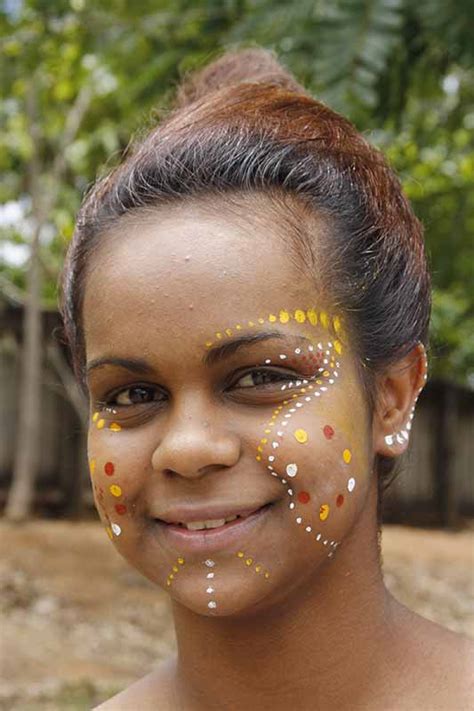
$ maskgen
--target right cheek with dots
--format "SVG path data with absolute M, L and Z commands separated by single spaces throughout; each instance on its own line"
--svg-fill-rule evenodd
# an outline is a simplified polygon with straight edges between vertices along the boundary
M 363 451 L 359 451 L 359 444 L 363 437 L 363 425 L 354 425 L 354 418 L 348 420 L 340 411 L 355 405 L 355 398 L 343 393 L 339 379 L 340 371 L 340 362 L 328 352 L 329 361 L 315 376 L 285 385 L 288 396 L 273 412 L 257 448 L 256 457 L 268 474 L 279 479 L 287 494 L 285 498 L 288 514 L 293 523 L 326 549 L 333 556 L 348 521 L 355 516 L 357 505 L 357 492 L 361 487 L 361 473 L 367 469 Z M 356 420 L 363 422 L 362 412 Z
M 359 481 L 358 473 L 363 464 L 354 453 L 347 433 L 340 427 L 326 422 L 324 417 L 316 416 L 308 410 L 305 415 L 297 418 L 277 448 L 272 450 L 279 454 L 270 455 L 272 471 L 266 470 L 273 476 L 278 478 L 286 491 L 286 503 L 288 516 L 301 530 L 310 535 L 319 543 L 327 548 L 328 554 L 334 551 L 339 544 L 339 538 L 347 520 L 352 518 L 355 513 L 355 503 L 354 498 Z M 278 443 L 278 436 L 270 444 Z

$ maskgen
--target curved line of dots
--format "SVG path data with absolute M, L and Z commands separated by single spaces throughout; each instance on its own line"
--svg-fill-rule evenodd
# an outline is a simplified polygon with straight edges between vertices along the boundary
M 265 435 L 270 435 L 274 427 L 278 427 L 276 435 L 280 441 L 273 440 L 270 445 L 274 451 L 267 458 L 268 463 L 267 468 L 274 476 L 278 476 L 274 470 L 274 464 L 277 458 L 275 451 L 279 447 L 285 433 L 283 429 L 287 427 L 292 416 L 307 403 L 311 402 L 313 398 L 319 398 L 321 394 L 327 392 L 328 388 L 324 383 L 332 386 L 339 376 L 340 362 L 336 361 L 332 353 L 333 345 L 330 341 L 325 350 L 321 342 L 317 344 L 318 351 L 324 354 L 323 364 L 318 368 L 319 377 L 311 380 L 303 378 L 292 381 L 281 386 L 282 391 L 286 390 L 290 391 L 294 387 L 298 389 L 291 394 L 291 398 L 286 400 L 274 410 L 271 418 L 264 430 Z M 268 437 L 263 437 L 257 447 L 256 460 L 262 461 L 264 448 L 269 442 Z M 288 412 L 284 414 L 281 422 L 277 424 L 276 420 L 285 407 L 289 407 Z M 296 356 L 303 356 L 303 348 L 296 348 L 294 352 Z M 314 353 L 314 346 L 308 345 L 308 353 Z M 287 354 L 280 354 L 279 358 L 283 360 L 287 359 Z M 264 362 L 268 364 L 272 361 L 268 359 Z M 335 368 L 332 372 L 327 368 Z M 299 400 L 293 404 L 292 400 Z
M 185 565 L 185 559 L 181 556 L 179 556 L 176 561 L 173 565 L 170 573 L 168 574 L 166 582 L 167 587 L 170 587 L 172 584 L 181 567 Z
M 106 424 L 106 420 L 100 417 L 100 413 L 97 411 L 93 413 L 92 420 L 98 430 L 104 429 Z M 111 422 L 107 427 L 110 431 L 117 432 L 121 431 L 122 428 L 120 424 L 116 422 Z
M 265 570 L 263 565 L 259 563 L 254 564 L 254 557 L 246 555 L 243 551 L 237 551 L 237 558 L 241 559 L 242 561 L 249 570 L 253 569 L 256 574 L 262 573 L 264 578 L 267 580 L 270 578 L 270 573 L 266 570 Z
M 310 382 L 304 379 L 289 383 L 282 386 L 282 390 L 290 389 L 294 386 L 300 389 L 292 394 L 291 400 L 285 400 L 273 413 L 272 417 L 265 430 L 265 434 L 271 434 L 272 427 L 277 426 L 277 436 L 279 440 L 275 439 L 271 442 L 272 451 L 267 457 L 267 468 L 273 476 L 279 477 L 283 485 L 287 487 L 287 492 L 290 497 L 289 509 L 293 511 L 296 507 L 293 490 L 286 480 L 275 469 L 277 456 L 275 453 L 282 441 L 290 419 L 305 404 L 300 401 L 294 403 L 290 401 L 304 395 L 304 402 L 309 403 L 313 397 L 317 398 L 329 389 L 322 382 L 333 385 L 337 377 L 340 363 L 334 359 L 333 344 L 329 342 L 325 350 L 320 342 L 317 349 L 324 354 L 323 364 L 318 370 L 320 378 Z M 332 557 L 339 543 L 335 541 L 324 538 L 322 533 L 318 531 L 314 539 L 326 547 L 329 543 L 331 550 L 328 557 Z M 263 456 L 263 448 L 268 442 L 268 438 L 264 436 L 258 445 L 256 459 L 261 462 Z M 307 441 L 307 433 L 303 430 L 295 430 L 294 437 L 302 444 Z M 298 515 L 295 520 L 297 524 L 302 525 L 307 533 L 313 533 L 313 527 L 305 523 L 302 516 Z M 287 465 L 286 472 L 289 477 L 296 477 L 297 465 L 293 463 Z M 284 407 L 293 405 L 283 417 L 280 423 L 276 423 L 276 419 L 280 414 Z M 329 506 L 322 506 L 320 515 L 327 518 Z M 294 354 L 300 357 L 304 350 L 297 347 Z M 353 491 L 353 480 L 351 477 L 348 484 L 349 491 Z M 345 449 L 343 457 L 350 456 L 350 451 Z M 315 348 L 310 345 L 307 351 L 312 352 Z M 286 359 L 287 355 L 281 354 L 279 359 Z M 326 368 L 335 368 L 332 373 Z M 313 382 L 320 387 L 315 388 Z
M 313 326 L 317 326 L 318 324 L 335 336 L 334 347 L 337 353 L 342 353 L 342 346 L 341 341 L 336 339 L 343 339 L 343 327 L 341 317 L 338 315 L 332 316 L 323 311 L 319 312 L 313 308 L 305 309 L 297 309 L 293 312 L 283 309 L 279 311 L 278 315 L 272 314 L 252 320 L 236 324 L 232 327 L 215 332 L 214 336 L 215 340 L 211 339 L 207 340 L 205 344 L 206 348 L 210 348 L 214 346 L 216 342 L 232 336 L 245 328 L 250 328 L 267 323 L 274 324 L 274 323 L 287 324 L 292 320 L 300 324 L 304 323 L 308 323 Z

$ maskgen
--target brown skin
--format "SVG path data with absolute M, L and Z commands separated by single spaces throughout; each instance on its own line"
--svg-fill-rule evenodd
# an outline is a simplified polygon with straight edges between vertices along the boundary
M 407 445 L 386 446 L 384 437 L 403 428 L 426 373 L 421 346 L 379 378 L 377 406 L 371 419 L 357 359 L 345 337 L 337 380 L 309 404 L 300 391 L 291 404 L 299 402 L 278 450 L 277 478 L 267 470 L 270 445 L 264 445 L 260 462 L 255 453 L 274 410 L 282 404 L 281 418 L 291 408 L 281 387 L 287 377 L 313 380 L 314 370 L 297 357 L 290 368 L 278 358 L 313 342 L 334 343 L 334 338 L 322 324 L 268 322 L 268 314 L 312 308 L 332 314 L 329 294 L 320 293 L 295 264 L 270 214 L 228 211 L 223 203 L 213 214 L 187 202 L 128 222 L 104 239 L 87 278 L 84 306 L 84 323 L 88 364 L 107 357 L 145 360 L 147 371 L 140 374 L 118 365 L 101 365 L 90 370 L 91 413 L 98 411 L 105 424 L 101 429 L 91 420 L 88 457 L 95 462 L 93 480 L 101 520 L 120 524 L 121 534 L 112 540 L 123 557 L 151 580 L 166 588 L 172 597 L 179 656 L 100 707 L 106 709 L 282 709 L 430 709 L 468 709 L 469 703 L 467 651 L 471 643 L 401 607 L 386 591 L 381 574 L 376 521 L 377 487 L 372 465 L 375 453 L 399 455 Z M 211 504 L 249 508 L 270 504 L 265 516 L 235 543 L 210 555 L 182 550 L 166 538 L 155 520 L 183 503 L 192 507 Z M 245 347 L 210 366 L 203 363 L 211 339 L 214 345 L 270 330 L 280 335 Z M 204 558 L 215 560 L 215 609 L 210 609 Z M 287 486 L 310 493 L 310 502 L 290 511 Z M 298 475 L 283 487 L 281 480 L 287 462 L 298 462 Z M 144 387 L 151 402 L 130 404 L 138 386 Z M 298 428 L 309 432 L 309 441 L 300 444 L 293 434 Z M 320 519 L 320 504 L 329 504 L 329 517 Z M 103 471 L 107 461 L 115 464 L 112 477 Z M 120 497 L 110 494 L 110 484 L 121 486 Z M 254 379 L 265 367 L 266 385 Z M 335 432 L 329 439 L 322 432 L 328 423 Z M 342 542 L 330 558 L 330 541 Z M 304 514 L 304 527 L 294 521 L 298 511 Z M 352 492 L 346 485 L 351 474 L 357 482 Z M 353 455 L 349 464 L 342 457 L 345 448 Z M 124 514 L 115 512 L 117 501 L 127 508 Z M 105 401 L 116 411 L 110 414 L 99 403 Z M 122 427 L 117 433 L 108 428 L 113 421 Z M 179 568 L 167 586 L 173 565 Z

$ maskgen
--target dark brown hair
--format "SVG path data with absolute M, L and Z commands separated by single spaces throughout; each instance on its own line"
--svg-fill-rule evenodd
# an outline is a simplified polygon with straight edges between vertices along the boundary
M 231 199 L 232 193 L 264 193 L 270 197 L 279 191 L 295 200 L 301 211 L 301 234 L 306 232 L 308 210 L 316 216 L 324 215 L 331 227 L 322 251 L 330 250 L 331 258 L 328 268 L 331 298 L 337 309 L 345 315 L 369 383 L 377 372 L 407 354 L 418 341 L 427 344 L 430 309 L 430 279 L 427 267 L 421 227 L 402 192 L 401 185 L 381 153 L 368 143 L 346 119 L 311 97 L 279 63 L 272 52 L 257 48 L 228 52 L 203 69 L 186 78 L 178 89 L 173 110 L 144 138 L 130 149 L 121 164 L 96 183 L 82 204 L 64 268 L 62 308 L 66 336 L 72 352 L 77 376 L 81 379 L 85 353 L 81 321 L 84 280 L 93 249 L 118 220 L 139 211 L 195 197 L 218 196 Z M 380 459 L 377 463 L 380 480 L 391 471 L 393 460 Z M 312 245 L 311 234 L 306 234 L 302 255 Z

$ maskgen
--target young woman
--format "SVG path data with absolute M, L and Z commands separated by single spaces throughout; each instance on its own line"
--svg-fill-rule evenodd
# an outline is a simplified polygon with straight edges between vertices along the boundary
M 384 158 L 359 135 L 349 122 L 309 96 L 266 50 L 230 52 L 185 82 L 178 92 L 175 110 L 126 157 L 122 164 L 94 187 L 82 206 L 64 272 L 63 315 L 78 377 L 86 387 L 91 405 L 89 440 L 90 471 L 99 513 L 113 544 L 132 565 L 171 596 L 179 655 L 100 707 L 126 710 L 299 709 L 386 711 L 457 710 L 472 707 L 468 658 L 470 642 L 412 613 L 391 597 L 382 580 L 379 539 L 381 491 L 394 462 L 407 448 L 415 405 L 426 378 L 426 348 L 430 307 L 430 288 L 421 229 Z

